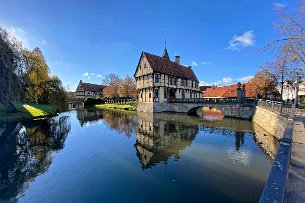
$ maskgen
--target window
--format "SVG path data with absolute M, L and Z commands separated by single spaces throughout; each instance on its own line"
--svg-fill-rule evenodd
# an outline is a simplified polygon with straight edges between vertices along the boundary
M 142 92 L 140 95 L 140 98 L 142 98 Z
M 167 90 L 165 88 L 164 93 L 164 98 L 167 98 Z
M 144 68 L 147 68 L 146 63 L 144 63 Z
M 151 98 L 151 93 L 149 93 L 149 98 Z
M 186 79 L 185 81 L 185 87 L 189 86 L 188 85 L 188 81 Z
M 154 81 L 155 83 L 159 83 L 160 75 L 159 74 L 155 74 L 154 77 Z
M 140 65 L 139 69 L 141 69 L 143 67 Z
M 176 85 L 176 78 L 172 77 L 170 77 L 170 85 Z
M 159 89 L 154 89 L 154 98 L 159 98 Z
M 183 79 L 181 79 L 181 86 L 185 86 L 184 83 L 185 85 L 185 80 Z

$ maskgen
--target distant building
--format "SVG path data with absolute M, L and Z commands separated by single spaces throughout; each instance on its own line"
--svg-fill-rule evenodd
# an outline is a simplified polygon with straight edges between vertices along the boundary
M 84 99 L 89 97 L 94 98 L 102 98 L 103 96 L 102 92 L 105 87 L 106 86 L 94 84 L 88 83 L 84 83 L 81 79 L 77 87 L 76 91 L 74 95 L 74 99 L 79 100 L 84 100 Z
M 239 85 L 235 84 L 233 85 L 218 87 L 214 86 L 214 87 L 207 88 L 205 92 L 203 94 L 203 98 L 237 98 L 238 86 Z M 250 84 L 251 83 L 246 83 L 242 85 L 245 90 L 245 98 L 256 98 L 257 95 L 255 86 Z
M 201 98 L 202 94 L 199 88 L 199 82 L 191 67 L 192 66 L 186 67 L 180 64 L 180 57 L 176 55 L 175 62 L 170 61 L 166 48 L 165 49 L 162 57 L 151 54 L 146 52 L 142 52 L 141 56 L 138 63 L 134 76 L 136 80 L 137 89 L 138 93 L 138 111 L 153 112 L 158 112 L 158 108 L 162 103 L 166 103 L 173 99 L 178 99 Z
M 292 85 L 290 85 L 288 81 L 285 81 L 283 85 L 283 93 L 282 98 L 284 101 L 291 100 L 295 98 L 295 91 Z M 281 93 L 282 86 L 280 83 L 277 88 L 279 93 L 280 95 Z
M 199 86 L 199 88 L 202 93 L 203 94 L 204 94 L 207 88 L 211 88 L 213 86 Z

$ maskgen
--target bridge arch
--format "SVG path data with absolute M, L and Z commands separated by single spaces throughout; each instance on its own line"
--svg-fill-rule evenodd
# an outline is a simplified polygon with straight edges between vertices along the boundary
M 214 116 L 224 117 L 225 115 L 225 113 L 223 109 L 222 110 L 222 106 L 206 105 L 199 105 L 197 106 L 196 106 L 188 110 L 187 114 L 191 116 L 200 116 L 198 117 L 204 116 L 204 112 L 210 112 L 210 114 L 213 114 L 213 111 L 215 115 Z M 202 109 L 202 111 L 200 112 L 197 111 L 200 109 Z M 219 113 L 219 115 L 216 114 Z

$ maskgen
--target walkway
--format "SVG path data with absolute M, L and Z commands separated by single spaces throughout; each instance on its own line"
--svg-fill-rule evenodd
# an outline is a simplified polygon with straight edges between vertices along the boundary
M 285 198 L 285 202 L 289 203 L 293 202 L 294 203 L 305 203 L 305 113 L 297 113 L 294 118 L 293 135 L 293 140 L 291 156 L 291 164 L 289 170 L 288 180 L 286 189 Z

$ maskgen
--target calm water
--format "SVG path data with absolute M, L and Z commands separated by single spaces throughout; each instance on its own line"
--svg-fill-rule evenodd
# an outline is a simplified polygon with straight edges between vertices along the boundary
M 0 124 L 0 202 L 74 202 L 213 202 L 257 202 L 269 172 L 274 155 L 277 149 L 277 141 L 270 136 L 257 126 L 248 121 L 229 119 L 210 121 L 206 121 L 200 118 L 174 114 L 137 114 L 108 111 L 83 111 L 63 113 L 53 118 L 28 123 Z

